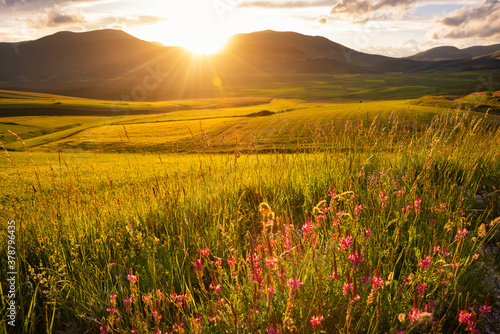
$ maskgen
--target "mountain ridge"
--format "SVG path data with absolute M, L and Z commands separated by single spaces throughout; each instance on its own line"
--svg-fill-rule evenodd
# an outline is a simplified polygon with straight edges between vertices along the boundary
M 16 90 L 29 90 L 37 92 L 60 93 L 75 96 L 105 99 L 149 98 L 147 94 L 152 94 L 150 87 L 161 85 L 161 92 L 155 92 L 159 98 L 211 96 L 214 92 L 213 79 L 218 77 L 237 85 L 254 80 L 257 74 L 265 84 L 265 78 L 280 74 L 306 73 L 325 74 L 360 74 L 397 72 L 408 73 L 431 71 L 496 70 L 500 69 L 500 61 L 495 54 L 443 61 L 416 60 L 408 58 L 396 58 L 360 52 L 320 36 L 308 36 L 293 32 L 279 32 L 270 30 L 234 35 L 228 42 L 226 48 L 219 53 L 211 56 L 195 56 L 182 47 L 163 46 L 157 43 L 144 41 L 120 30 L 106 29 L 84 32 L 59 32 L 36 40 L 14 43 L 0 43 L 0 88 Z M 478 47 L 467 51 L 474 54 L 489 51 L 488 47 Z M 444 48 L 451 54 L 457 50 L 452 47 Z

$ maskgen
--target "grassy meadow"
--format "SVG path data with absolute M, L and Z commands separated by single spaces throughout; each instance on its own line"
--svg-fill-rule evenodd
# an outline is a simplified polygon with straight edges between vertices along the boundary
M 124 113 L 109 112 L 111 101 L 82 100 L 82 105 L 94 105 L 92 115 L 20 115 L 0 118 L 0 135 L 4 156 L 0 163 L 0 201 L 2 248 L 6 250 L 10 236 L 7 221 L 16 221 L 16 333 L 474 333 L 494 328 L 500 302 L 493 292 L 499 279 L 500 175 L 500 116 L 410 100 L 324 102 L 290 96 L 281 98 L 229 98 L 223 101 L 205 100 L 129 103 Z M 3 92 L 3 109 L 22 113 L 30 102 L 37 108 L 52 108 L 62 97 Z M 9 332 L 8 317 L 0 318 L 0 331 Z M 9 289 L 2 269 L 2 296 Z M 3 298 L 0 308 L 7 315 L 7 298 Z M 7 268 L 7 257 L 0 257 L 1 268 Z M 31 99 L 42 99 L 48 106 L 42 107 Z M 80 109 L 78 100 L 70 100 L 77 105 L 66 110 Z M 54 107 L 65 109 L 66 100 Z

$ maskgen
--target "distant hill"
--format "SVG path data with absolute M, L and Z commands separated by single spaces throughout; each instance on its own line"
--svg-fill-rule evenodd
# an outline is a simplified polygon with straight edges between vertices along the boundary
M 334 42 L 324 37 L 318 36 L 308 36 L 293 32 L 278 32 L 270 30 L 245 34 L 238 34 L 233 37 L 229 44 L 229 48 L 243 50 L 249 53 L 260 54 L 272 53 L 284 58 L 292 58 L 305 60 L 314 59 L 332 60 L 342 62 L 350 65 L 368 67 L 394 58 L 384 56 L 368 54 L 356 51 Z
M 0 68 L 0 80 L 69 80 L 107 78 L 118 76 L 133 70 L 137 65 L 155 57 L 164 52 L 164 49 L 151 43 L 140 40 L 120 30 L 101 30 L 81 33 L 61 32 L 35 40 L 11 45 L 6 43 L 0 47 L 0 57 L 2 61 Z
M 455 47 L 449 46 L 442 46 L 433 48 L 426 51 L 421 52 L 412 56 L 408 57 L 408 59 L 415 60 L 427 61 L 448 60 L 453 60 L 471 58 L 486 56 L 500 50 L 500 44 L 496 44 L 488 46 L 477 46 L 461 49 Z
M 293 32 L 278 32 L 269 30 L 232 36 L 224 51 L 212 56 L 196 57 L 181 47 L 168 47 L 138 39 L 122 31 L 108 29 L 80 33 L 61 32 L 32 41 L 16 43 L 0 43 L 0 88 L 103 99 L 142 100 L 205 97 L 213 97 L 223 91 L 213 85 L 213 79 L 217 77 L 236 86 L 259 80 L 265 85 L 269 77 L 295 73 L 338 74 L 439 71 L 488 70 L 498 70 L 500 66 L 498 53 L 494 54 L 496 46 L 467 48 L 462 50 L 451 47 L 441 47 L 430 50 L 426 53 L 407 58 L 395 58 L 359 52 L 320 36 L 308 36 Z M 420 60 L 427 57 L 433 59 L 446 58 L 446 61 Z

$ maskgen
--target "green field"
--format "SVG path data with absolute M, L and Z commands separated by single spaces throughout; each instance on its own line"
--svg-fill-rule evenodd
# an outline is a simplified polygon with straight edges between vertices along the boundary
M 272 333 L 433 333 L 460 333 L 473 330 L 496 330 L 494 314 L 498 314 L 500 301 L 493 291 L 499 276 L 500 208 L 500 116 L 441 105 L 435 98 L 423 97 L 430 89 L 407 81 L 407 86 L 389 89 L 388 80 L 397 86 L 401 79 L 395 75 L 350 77 L 350 94 L 339 89 L 338 102 L 323 99 L 332 79 L 317 83 L 319 91 L 293 88 L 246 86 L 244 94 L 220 99 L 155 102 L 129 102 L 120 110 L 113 109 L 116 102 L 81 99 L 30 93 L 0 91 L 0 140 L 3 144 L 0 166 L 1 247 L 15 258 L 14 269 L 18 276 L 15 286 L 16 333 Z M 2 295 L 9 293 L 8 270 L 1 269 Z M 377 97 L 400 97 L 405 90 L 420 98 L 375 101 Z M 0 318 L 0 332 L 10 332 L 9 317 Z M 9 312 L 6 296 L 0 304 L 3 316 Z M 451 95 L 454 75 L 443 84 Z M 13 264 L 5 255 L 0 260 L 3 269 Z

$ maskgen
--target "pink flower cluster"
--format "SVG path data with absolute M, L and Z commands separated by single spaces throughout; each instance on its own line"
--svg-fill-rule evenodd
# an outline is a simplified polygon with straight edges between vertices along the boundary
M 420 260 L 419 263 L 419 265 L 422 270 L 426 270 L 431 267 L 432 263 L 432 261 L 429 256 L 425 256 L 425 258 Z
M 321 327 L 321 323 L 324 318 L 323 316 L 313 316 L 310 321 L 312 326 L 315 331 L 319 329 Z

